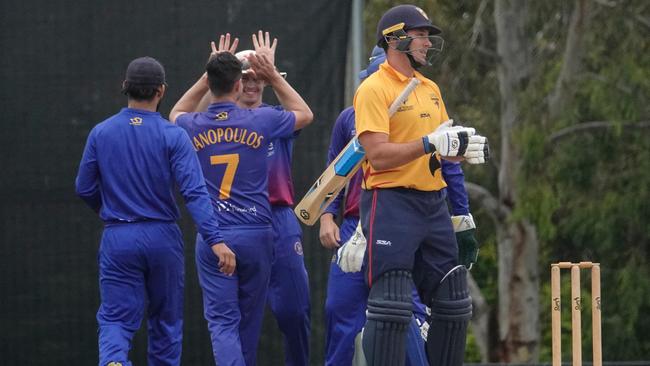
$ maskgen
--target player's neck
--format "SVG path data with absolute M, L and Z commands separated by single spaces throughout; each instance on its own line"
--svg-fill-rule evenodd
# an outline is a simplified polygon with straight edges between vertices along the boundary
M 255 102 L 243 102 L 242 103 L 241 98 L 237 103 L 238 106 L 245 109 L 254 109 L 259 107 L 262 105 L 262 101 L 261 99 Z
M 211 101 L 213 103 L 236 103 L 237 101 L 237 97 L 235 93 L 232 93 L 228 94 L 217 97 L 213 95 Z
M 135 109 L 144 110 L 146 111 L 157 112 L 157 108 L 159 103 L 159 100 L 155 99 L 151 101 L 140 101 L 132 99 L 129 99 L 128 104 L 128 108 Z
M 406 54 L 399 54 L 397 55 L 391 55 L 395 57 L 388 57 L 388 62 L 390 66 L 403 75 L 407 77 L 412 77 L 415 71 L 411 65 L 409 60 Z

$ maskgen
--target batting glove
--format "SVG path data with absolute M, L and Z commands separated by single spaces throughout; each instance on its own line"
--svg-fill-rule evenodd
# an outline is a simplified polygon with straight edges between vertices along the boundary
M 476 135 L 469 138 L 474 140 L 474 143 L 470 143 L 467 148 L 464 154 L 465 160 L 470 164 L 481 164 L 485 163 L 488 159 L 490 155 L 488 141 L 486 137 Z
M 429 154 L 436 151 L 442 156 L 465 156 L 466 152 L 470 152 L 469 157 L 473 162 L 478 163 L 482 157 L 485 161 L 485 147 L 487 143 L 487 139 L 483 136 L 475 135 L 475 129 L 459 126 L 452 126 L 454 120 L 448 120 L 440 125 L 435 131 L 427 135 L 422 138 L 425 152 Z M 484 155 L 479 157 L 480 152 Z
M 360 273 L 366 248 L 366 240 L 362 232 L 361 225 L 359 222 L 355 231 L 349 240 L 342 245 L 337 251 L 337 264 L 344 273 L 359 272 Z
M 459 263 L 465 266 L 470 271 L 473 265 L 477 261 L 479 250 L 479 244 L 475 237 L 476 226 L 471 214 L 465 215 L 453 216 L 451 217 L 459 249 Z

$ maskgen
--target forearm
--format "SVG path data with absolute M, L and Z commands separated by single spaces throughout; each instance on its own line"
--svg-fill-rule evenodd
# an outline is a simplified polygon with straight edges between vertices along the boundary
M 174 166 L 177 183 L 186 206 L 195 223 L 197 230 L 203 237 L 205 242 L 210 246 L 223 241 L 223 239 L 220 233 L 217 218 L 212 205 L 203 176 L 200 172 L 200 168 L 198 164 L 188 159 L 184 159 L 188 162 L 182 167 Z
M 197 106 L 194 112 L 203 112 L 207 110 L 212 101 L 212 95 L 210 91 L 208 90 L 203 96 Z
M 184 198 L 187 208 L 195 223 L 197 230 L 202 236 L 205 242 L 210 246 L 223 242 L 223 238 L 220 232 L 217 219 L 207 193 L 207 191 L 199 189 L 195 189 L 194 192 L 184 192 Z
M 335 223 L 335 216 L 333 213 L 329 212 L 324 212 L 319 219 L 321 225 L 329 223 Z
M 102 204 L 98 167 L 94 152 L 92 137 L 90 137 L 82 158 L 77 176 L 75 180 L 75 193 L 92 209 L 96 212 L 99 212 Z
M 206 72 L 204 73 L 194 85 L 188 90 L 185 93 L 173 107 L 170 113 L 170 121 L 175 123 L 176 118 L 181 114 L 196 111 L 203 97 L 208 93 L 209 89 Z
M 469 202 L 467 193 L 464 184 L 464 174 L 459 163 L 453 163 L 443 160 L 442 163 L 442 172 L 443 178 L 447 184 L 448 199 L 451 207 L 452 215 L 465 215 L 469 214 Z
M 79 196 L 94 212 L 99 213 L 100 209 L 101 209 L 102 203 L 101 195 L 98 191 L 96 193 L 88 195 L 79 195 Z
M 344 192 L 345 194 L 345 189 L 344 189 L 339 192 L 337 196 L 328 206 L 324 211 L 324 214 L 329 214 L 334 218 L 338 216 L 340 211 L 340 204 L 343 200 Z
M 277 73 L 269 82 L 279 102 L 285 110 L 293 112 L 296 116 L 296 129 L 300 129 L 304 127 L 312 121 L 313 117 L 312 111 L 307 104 L 294 88 L 282 77 Z
M 101 194 L 98 181 L 96 179 L 92 179 L 85 177 L 82 173 L 77 177 L 75 186 L 76 194 L 94 211 L 99 213 L 102 203 Z
M 364 140 L 360 137 L 360 141 L 366 151 L 366 156 L 374 170 L 386 170 L 398 167 L 408 163 L 424 155 L 423 142 L 419 140 L 406 143 L 394 143 L 390 142 L 366 143 L 364 145 Z

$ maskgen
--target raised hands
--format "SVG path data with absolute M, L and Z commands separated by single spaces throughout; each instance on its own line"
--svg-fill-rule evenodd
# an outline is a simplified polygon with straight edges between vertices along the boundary
M 282 79 L 282 77 L 275 68 L 274 64 L 272 63 L 266 55 L 262 54 L 251 54 L 247 57 L 249 62 L 252 70 L 255 74 L 257 78 L 265 81 L 270 84 L 273 79 L 278 77 Z
M 277 44 L 277 38 L 274 38 L 272 44 L 270 37 L 269 32 L 263 32 L 259 30 L 257 35 L 255 34 L 252 35 L 252 40 L 255 52 L 258 56 L 262 55 L 266 57 L 272 65 L 275 65 L 274 60 L 275 52 Z
M 235 54 L 239 41 L 239 40 L 236 36 L 231 45 L 231 37 L 230 33 L 226 33 L 226 35 L 220 35 L 218 46 L 218 48 L 214 41 L 211 41 L 211 50 L 210 59 L 219 53 L 227 52 Z

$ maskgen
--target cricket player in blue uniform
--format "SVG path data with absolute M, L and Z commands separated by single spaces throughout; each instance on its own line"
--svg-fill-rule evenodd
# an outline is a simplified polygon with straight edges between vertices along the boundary
M 234 55 L 238 39 L 230 47 L 230 34 L 220 37 L 219 46 L 206 65 L 206 73 L 185 94 L 172 109 L 170 119 L 188 131 L 202 166 L 214 207 L 219 213 L 220 225 L 223 235 L 237 256 L 237 268 L 234 276 L 225 276 L 202 248 L 204 239 L 200 234 L 197 238 L 196 259 L 200 283 L 203 290 L 204 312 L 211 335 L 215 362 L 219 365 L 255 365 L 257 347 L 273 260 L 272 217 L 268 195 L 268 165 L 267 154 L 270 142 L 278 138 L 288 138 L 311 121 L 313 117 L 310 109 L 298 94 L 277 71 L 263 49 L 247 58 L 255 75 L 272 86 L 284 110 L 264 107 L 249 109 L 239 108 L 236 103 L 242 92 L 242 64 Z M 213 100 L 206 112 L 190 112 L 196 109 L 209 88 Z
M 300 366 L 309 364 L 310 308 L 310 297 L 307 271 L 304 262 L 302 243 L 302 229 L 292 209 L 294 202 L 294 192 L 291 171 L 294 140 L 298 137 L 300 130 L 296 130 L 291 136 L 278 138 L 270 142 L 268 150 L 268 190 L 272 213 L 273 243 L 275 257 L 272 267 L 267 301 L 284 337 L 285 366 Z M 262 107 L 271 107 L 262 101 L 264 87 L 266 83 L 255 75 L 250 68 L 244 69 L 242 78 L 243 90 L 237 104 L 242 108 L 252 109 Z M 246 50 L 237 53 L 237 57 L 246 65 L 246 56 L 262 49 L 271 50 L 268 56 L 274 56 L 277 39 L 271 41 L 268 31 L 264 34 L 260 31 L 257 36 L 253 35 L 253 44 L 256 51 Z M 272 108 L 282 109 L 281 105 Z M 273 57 L 270 62 L 274 63 Z
M 363 275 L 362 261 L 365 247 L 350 250 L 347 248 L 359 245 L 358 239 L 364 240 L 359 233 L 356 239 L 352 239 L 359 221 L 359 201 L 361 190 L 362 175 L 360 171 L 351 178 L 346 190 L 335 199 L 320 218 L 321 227 L 320 236 L 323 246 L 329 249 L 339 249 L 334 257 L 331 265 L 328 283 L 328 294 L 326 302 L 326 365 L 350 365 L 353 360 L 355 336 L 360 332 L 366 320 L 366 311 L 368 291 Z M 466 216 L 470 217 L 468 199 L 464 186 L 464 176 L 460 164 L 442 160 L 442 174 L 448 185 L 447 189 L 453 215 Z M 428 365 L 424 351 L 424 344 L 419 327 L 423 327 L 426 335 L 426 313 L 424 305 L 420 302 L 416 291 L 413 291 L 414 318 L 408 334 L 406 361 L 406 365 Z M 340 114 L 334 125 L 328 155 L 328 165 L 356 134 L 353 107 L 348 107 Z M 361 81 L 374 73 L 385 60 L 385 53 L 380 47 L 374 46 L 368 67 L 359 74 Z M 479 250 L 472 232 L 461 234 L 468 237 L 458 247 Z M 340 210 L 340 203 L 345 199 L 341 229 L 335 224 L 335 219 Z M 469 268 L 475 258 L 466 264 Z M 340 258 L 343 254 L 348 258 Z
M 188 209 L 205 241 L 203 246 L 224 273 L 232 273 L 236 267 L 234 253 L 224 244 L 196 155 L 186 132 L 161 117 L 156 109 L 166 90 L 164 69 L 158 61 L 149 57 L 134 59 L 128 66 L 122 91 L 128 96 L 128 107 L 94 127 L 89 135 L 76 180 L 76 192 L 98 214 L 105 224 L 98 255 L 101 304 L 97 314 L 99 345 L 99 365 L 131 365 L 128 355 L 134 333 L 138 330 L 146 306 L 148 317 L 148 365 L 179 365 L 181 355 L 184 276 L 183 242 L 180 231 L 175 222 L 180 216 L 174 200 L 174 182 L 178 186 Z

